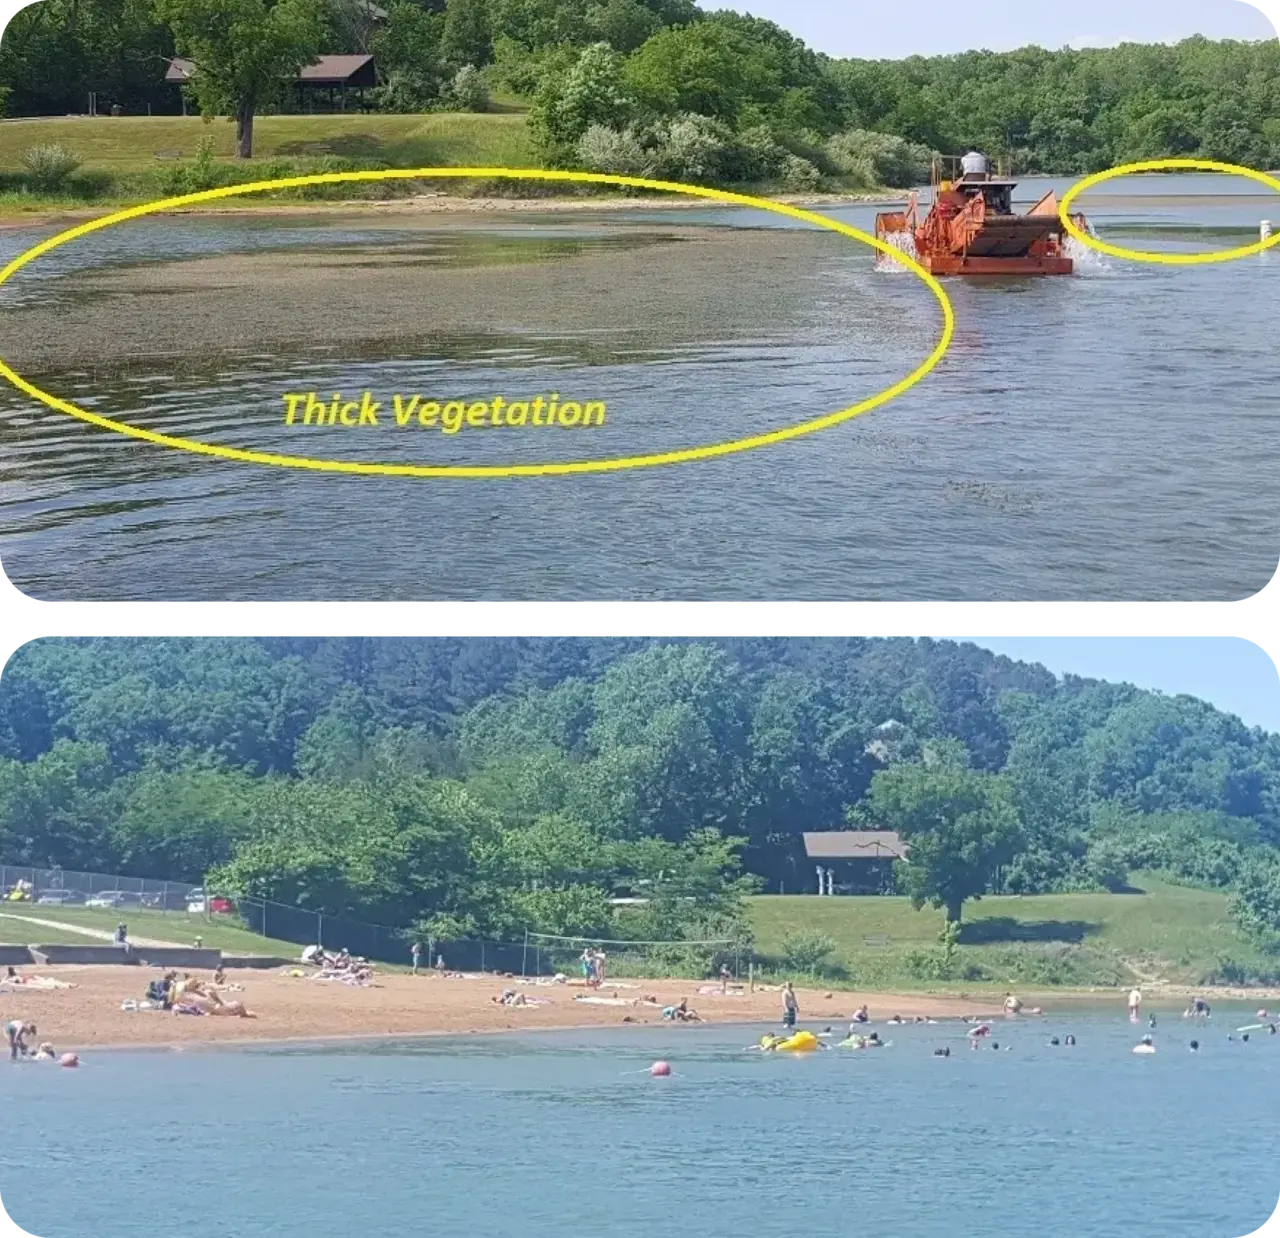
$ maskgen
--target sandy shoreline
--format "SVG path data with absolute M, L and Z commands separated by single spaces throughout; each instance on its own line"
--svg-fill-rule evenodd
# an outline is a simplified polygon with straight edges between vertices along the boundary
M 57 1049 L 210 1047 L 250 1043 L 324 1041 L 392 1037 L 488 1034 L 517 1030 L 576 1030 L 610 1026 L 663 1024 L 660 1007 L 686 999 L 706 1023 L 779 1025 L 782 998 L 776 988 L 734 994 L 699 993 L 714 981 L 618 980 L 591 994 L 579 984 L 550 985 L 519 982 L 498 976 L 446 977 L 397 973 L 377 976 L 375 985 L 363 989 L 289 974 L 293 969 L 227 971 L 228 982 L 244 986 L 223 999 L 243 1001 L 256 1018 L 175 1015 L 160 1011 L 124 1011 L 125 999 L 140 1000 L 157 970 L 145 967 L 64 965 L 30 969 L 29 974 L 52 977 L 75 987 L 49 990 L 0 987 L 5 1018 L 35 1021 L 39 1040 L 52 1042 Z M 951 1018 L 996 1012 L 1000 1003 L 991 1000 L 802 989 L 798 991 L 802 1027 L 840 1026 L 864 1001 L 880 1024 L 892 1015 Z M 515 988 L 542 1003 L 523 1007 L 502 1006 L 492 999 L 505 988 Z M 584 996 L 604 998 L 607 1003 L 576 1000 Z
M 228 969 L 227 981 L 243 988 L 224 994 L 224 1000 L 242 1000 L 256 1018 L 177 1015 L 161 1011 L 124 1011 L 126 999 L 140 1000 L 158 970 L 146 967 L 61 965 L 23 970 L 32 975 L 52 977 L 74 987 L 46 990 L 0 985 L 0 1006 L 6 1019 L 33 1020 L 39 1029 L 37 1039 L 53 1043 L 57 1049 L 195 1049 L 271 1043 L 315 1043 L 386 1038 L 482 1035 L 524 1030 L 551 1032 L 627 1026 L 664 1025 L 660 1008 L 685 998 L 706 1024 L 753 1025 L 762 1030 L 779 1027 L 782 1002 L 778 987 L 720 994 L 714 981 L 618 979 L 592 994 L 579 983 L 545 984 L 499 976 L 378 975 L 372 987 L 358 988 L 290 973 L 301 969 Z M 1001 1015 L 1001 998 L 991 995 L 969 997 L 800 988 L 800 1027 L 841 1029 L 861 1003 L 868 1005 L 872 1023 L 883 1027 L 891 1016 L 945 1020 Z M 1047 1012 L 1086 1005 L 1123 1012 L 1125 993 L 1071 991 L 1050 993 L 1019 991 L 1027 1008 L 1042 1005 Z M 1233 1000 L 1263 1003 L 1280 997 L 1277 990 L 1199 990 L 1165 985 L 1144 990 L 1153 1009 L 1181 1002 L 1194 991 L 1216 1002 Z M 538 1003 L 522 1007 L 503 1006 L 493 1000 L 505 988 L 514 988 Z M 584 995 L 606 1001 L 581 1001 Z
M 176 215 L 294 215 L 362 212 L 385 214 L 408 214 L 565 213 L 703 209 L 731 205 L 707 199 L 677 196 L 611 197 L 559 197 L 531 198 L 473 197 L 445 194 L 426 194 L 394 199 L 352 199 L 288 202 L 267 199 L 253 200 L 222 200 L 165 212 Z M 0 228 L 28 227 L 56 221 L 71 224 L 98 218 L 126 208 L 124 203 L 107 207 L 76 206 L 63 209 L 35 209 L 29 213 L 0 209 Z M 891 204 L 905 202 L 906 191 L 849 194 L 756 195 L 773 202 L 807 209 L 843 205 Z

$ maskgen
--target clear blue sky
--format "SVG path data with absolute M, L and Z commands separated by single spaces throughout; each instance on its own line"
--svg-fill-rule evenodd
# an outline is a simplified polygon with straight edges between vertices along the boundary
M 1172 42 L 1198 33 L 1211 38 L 1276 38 L 1276 29 L 1261 10 L 1240 0 L 1073 0 L 1057 5 L 1036 0 L 983 0 L 977 5 L 955 0 L 917 0 L 900 6 L 889 0 L 704 0 L 698 1 L 705 10 L 728 8 L 770 19 L 804 40 L 813 49 L 836 57 L 900 58 L 915 54 L 945 54 L 976 48 L 1003 51 L 1033 43 L 1055 50 L 1064 46 L 1109 46 L 1123 41 Z
M 1139 687 L 1160 690 L 1170 695 L 1185 694 L 1199 697 L 1227 712 L 1236 714 L 1247 724 L 1280 733 L 1280 673 L 1265 651 L 1251 642 L 1234 638 L 971 638 L 973 643 L 1021 661 L 1041 663 L 1059 676 L 1067 671 L 1084 677 L 1131 683 Z

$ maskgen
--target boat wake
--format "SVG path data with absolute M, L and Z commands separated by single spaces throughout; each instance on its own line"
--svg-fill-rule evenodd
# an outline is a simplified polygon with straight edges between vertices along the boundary
M 886 233 L 881 238 L 885 243 L 912 259 L 917 259 L 918 253 L 913 233 L 908 229 Z M 890 274 L 911 274 L 910 268 L 904 263 L 897 260 L 893 255 L 876 250 L 875 271 Z

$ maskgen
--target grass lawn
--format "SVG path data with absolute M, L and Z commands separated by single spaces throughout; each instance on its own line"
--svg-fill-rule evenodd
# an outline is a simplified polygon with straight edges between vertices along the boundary
M 95 941 L 106 942 L 89 934 L 78 934 L 70 927 L 57 929 L 29 922 L 28 918 L 112 933 L 121 919 L 127 923 L 130 935 L 187 946 L 200 936 L 205 947 L 231 953 L 274 955 L 286 958 L 296 958 L 301 947 L 294 943 L 262 937 L 219 917 L 207 919 L 178 912 L 163 913 L 130 906 L 122 909 L 44 906 L 37 904 L 2 904 L 0 908 L 0 941 L 12 944 L 89 944 Z
M 1133 979 L 1197 984 L 1228 960 L 1245 968 L 1274 973 L 1280 970 L 1280 959 L 1260 953 L 1233 925 L 1223 893 L 1172 886 L 1140 873 L 1131 878 L 1139 892 L 1127 894 L 1082 894 L 988 897 L 966 904 L 956 973 L 968 987 L 1003 983 L 1093 985 L 1127 984 Z M 836 942 L 830 975 L 864 985 L 937 988 L 940 982 L 921 974 L 919 956 L 937 955 L 943 919 L 941 911 L 915 911 L 904 897 L 761 896 L 750 901 L 757 951 L 780 961 L 784 936 L 795 931 L 821 932 Z
M 532 166 L 536 160 L 524 115 L 513 112 L 494 113 L 346 114 L 262 116 L 255 123 L 254 162 L 285 156 L 337 156 L 384 161 L 394 166 Z M 61 144 L 75 151 L 84 161 L 83 170 L 117 173 L 147 171 L 177 157 L 193 159 L 202 138 L 212 138 L 216 157 L 230 159 L 234 150 L 234 124 L 226 118 L 208 122 L 198 117 L 60 117 L 0 122 L 0 169 L 17 170 L 22 152 L 33 145 Z

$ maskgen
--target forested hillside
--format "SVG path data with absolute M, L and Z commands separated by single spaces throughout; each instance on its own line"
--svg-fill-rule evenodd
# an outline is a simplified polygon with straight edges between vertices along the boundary
M 1280 740 L 1196 700 L 1053 674 L 968 645 L 924 640 L 305 640 L 45 640 L 19 650 L 0 679 L 0 860 L 196 881 L 212 869 L 225 889 L 392 925 L 431 923 L 437 933 L 520 931 L 674 936 L 737 930 L 744 892 L 811 884 L 797 835 L 856 822 L 897 828 L 914 847 L 895 879 L 917 901 L 955 910 L 981 893 L 1122 889 L 1131 869 L 1159 870 L 1175 881 L 1234 889 L 1237 917 L 1262 942 L 1280 933 Z M 650 901 L 620 912 L 610 897 L 639 894 Z
M 524 111 L 544 164 L 717 183 L 778 183 L 793 189 L 916 184 L 926 176 L 933 151 L 956 154 L 976 146 L 1026 172 L 1078 174 L 1141 158 L 1193 155 L 1263 168 L 1280 166 L 1280 43 L 1188 39 L 1175 46 L 1134 44 L 1099 50 L 1019 50 L 883 61 L 833 59 L 770 22 L 727 10 L 709 11 L 688 0 L 390 0 L 385 9 L 362 0 L 42 0 L 14 16 L 0 45 L 0 112 L 16 117 L 85 111 L 91 91 L 101 112 L 117 105 L 127 117 L 179 112 L 179 89 L 163 80 L 173 55 L 209 61 L 211 71 L 184 87 L 189 109 L 209 116 L 307 109 L 287 82 L 318 54 L 367 52 L 375 58 L 378 84 L 363 101 L 382 112 L 485 111 L 495 104 Z M 296 149 L 384 167 L 397 153 L 349 129 L 344 140 L 316 152 L 313 141 Z M 193 175 L 217 181 L 218 171 L 205 166 Z

